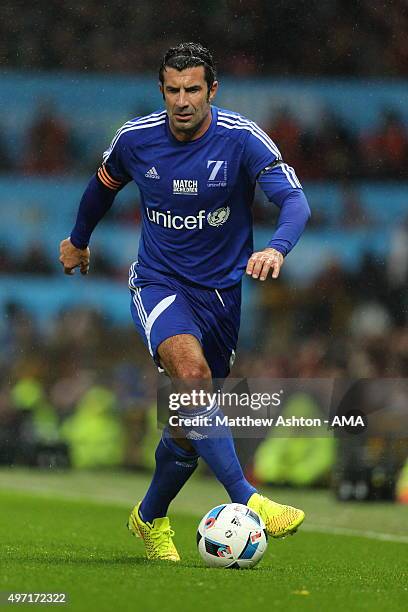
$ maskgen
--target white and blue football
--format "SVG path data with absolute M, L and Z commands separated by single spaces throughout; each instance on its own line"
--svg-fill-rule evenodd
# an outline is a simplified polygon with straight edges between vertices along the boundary
M 262 559 L 267 547 L 267 535 L 264 523 L 259 515 L 248 507 L 241 504 L 231 503 L 220 505 L 212 509 L 202 518 L 197 531 L 197 544 L 199 553 L 207 566 L 211 567 L 240 569 L 253 567 Z

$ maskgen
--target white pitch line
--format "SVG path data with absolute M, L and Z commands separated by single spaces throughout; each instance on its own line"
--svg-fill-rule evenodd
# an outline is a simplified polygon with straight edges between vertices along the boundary
M 306 524 L 300 527 L 301 530 L 312 532 L 318 532 L 333 535 L 342 535 L 356 537 L 362 537 L 368 539 L 401 543 L 408 544 L 408 536 L 383 533 L 372 531 L 361 530 L 338 527 L 322 526 Z

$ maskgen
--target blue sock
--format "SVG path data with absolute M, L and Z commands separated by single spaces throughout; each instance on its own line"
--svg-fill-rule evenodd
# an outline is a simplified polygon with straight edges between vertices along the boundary
M 155 518 L 165 517 L 170 503 L 181 489 L 196 469 L 198 462 L 198 456 L 190 453 L 178 446 L 171 437 L 167 427 L 163 432 L 162 437 L 158 445 L 155 453 L 156 467 L 152 481 L 139 509 L 140 516 L 143 520 L 151 523 Z
M 195 410 L 178 410 L 178 417 L 189 418 L 203 416 L 207 418 L 207 424 L 190 426 L 183 426 L 186 436 L 200 457 L 202 457 L 226 490 L 232 502 L 246 504 L 253 493 L 258 492 L 246 479 L 244 475 L 236 453 L 233 438 L 229 426 L 221 425 L 215 425 L 215 417 L 224 417 L 223 413 L 216 403 L 209 411 L 202 408 Z

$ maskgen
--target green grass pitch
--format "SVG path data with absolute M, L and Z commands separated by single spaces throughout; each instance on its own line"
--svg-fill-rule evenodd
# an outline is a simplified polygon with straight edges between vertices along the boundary
M 70 602 L 58 607 L 71 610 L 183 612 L 211 610 L 236 612 L 258 610 L 368 611 L 403 610 L 408 609 L 408 511 L 406 507 L 389 504 L 337 504 L 327 492 L 265 491 L 276 499 L 304 507 L 307 514 L 305 525 L 296 535 L 281 541 L 270 540 L 267 554 L 254 570 L 218 570 L 204 567 L 196 551 L 195 534 L 199 519 L 211 507 L 225 500 L 224 490 L 211 480 L 194 476 L 174 504 L 170 514 L 182 560 L 181 564 L 151 563 L 144 559 L 142 542 L 130 536 L 125 525 L 130 508 L 142 495 L 147 483 L 147 477 L 125 473 L 46 473 L 17 469 L 0 471 L 0 591 L 31 592 L 66 592 Z

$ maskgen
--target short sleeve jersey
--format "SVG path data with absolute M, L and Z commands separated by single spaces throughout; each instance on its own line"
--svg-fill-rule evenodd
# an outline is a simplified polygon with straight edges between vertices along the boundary
M 253 122 L 236 113 L 211 106 L 212 120 L 206 133 L 196 140 L 181 142 L 174 137 L 169 127 L 166 111 L 160 111 L 128 122 L 119 129 L 104 156 L 102 165 L 98 172 L 99 179 L 108 187 L 115 190 L 132 180 L 138 185 L 141 195 L 142 217 L 142 229 L 138 255 L 139 265 L 160 274 L 171 275 L 209 288 L 225 288 L 233 285 L 240 280 L 253 249 L 252 228 L 252 206 L 257 175 L 266 167 L 275 165 L 280 193 L 285 190 L 289 193 L 298 186 L 281 160 L 280 152 L 271 138 Z

